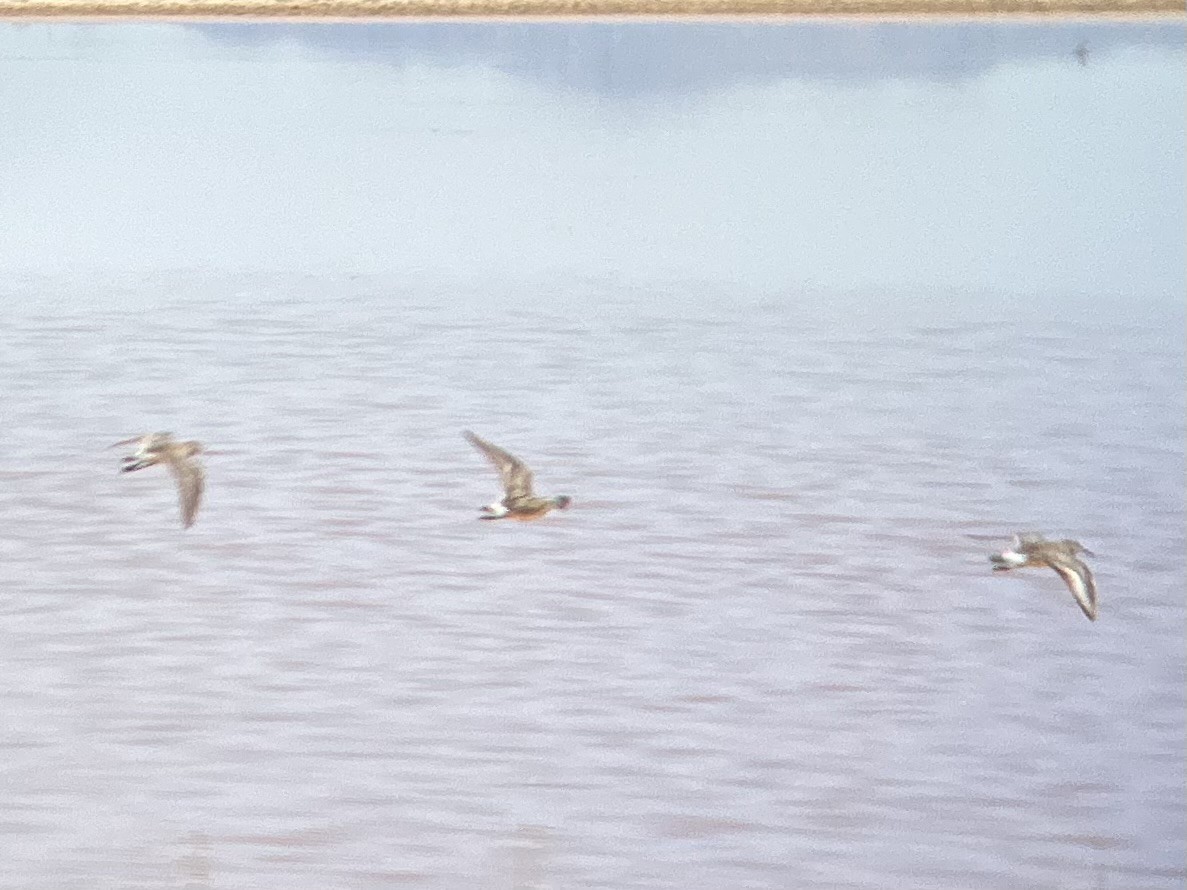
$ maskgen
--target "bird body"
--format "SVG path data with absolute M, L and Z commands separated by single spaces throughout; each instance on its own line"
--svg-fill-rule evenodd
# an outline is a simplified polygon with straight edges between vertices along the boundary
M 470 431 L 465 431 L 464 435 L 471 444 L 486 456 L 499 472 L 505 495 L 502 500 L 483 507 L 480 519 L 491 520 L 508 518 L 520 521 L 528 521 L 540 518 L 554 509 L 567 509 L 571 502 L 569 496 L 539 497 L 534 494 L 532 473 L 524 463 L 503 449 L 484 440 Z
M 1062 578 L 1081 609 L 1089 620 L 1095 621 L 1097 616 L 1097 592 L 1093 574 L 1086 564 L 1079 558 L 1079 554 L 1094 555 L 1077 541 L 1069 539 L 1049 540 L 1038 534 L 1016 534 L 1010 548 L 989 557 L 995 571 L 1004 571 L 1025 567 L 1047 567 L 1053 569 Z
M 193 524 L 204 491 L 205 477 L 204 470 L 196 456 L 205 452 L 202 444 L 196 441 L 176 441 L 170 432 L 158 432 L 135 437 L 116 443 L 112 447 L 136 443 L 136 451 L 131 455 L 124 457 L 121 472 L 132 472 L 163 463 L 168 467 L 177 485 L 183 527 L 188 528 Z

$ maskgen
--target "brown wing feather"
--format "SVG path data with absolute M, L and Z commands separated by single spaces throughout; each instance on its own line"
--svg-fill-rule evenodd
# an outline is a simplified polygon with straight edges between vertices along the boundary
M 505 450 L 486 441 L 470 431 L 464 431 L 464 435 L 471 444 L 483 453 L 498 471 L 507 499 L 529 498 L 533 496 L 533 480 L 531 471 L 518 459 Z
M 1065 582 L 1080 607 L 1089 620 L 1095 621 L 1097 614 L 1097 593 L 1094 578 L 1090 569 L 1081 561 L 1072 557 L 1061 557 L 1051 560 L 1051 566 Z
M 183 525 L 187 528 L 193 525 L 204 490 L 204 470 L 197 460 L 171 456 L 168 462 L 169 468 L 177 484 Z

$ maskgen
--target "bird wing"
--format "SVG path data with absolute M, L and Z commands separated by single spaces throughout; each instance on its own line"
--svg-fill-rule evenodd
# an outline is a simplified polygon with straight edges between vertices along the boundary
M 172 441 L 173 434 L 168 432 L 157 432 L 135 436 L 115 443 L 108 447 L 113 448 L 136 443 L 138 453 L 142 454 L 155 450 Z
M 177 485 L 183 525 L 187 529 L 194 523 L 204 489 L 204 469 L 196 459 L 170 456 L 168 464 Z
M 1051 560 L 1051 566 L 1065 582 L 1080 607 L 1089 620 L 1095 621 L 1097 614 L 1097 593 L 1094 578 L 1091 571 L 1085 563 L 1073 557 L 1061 556 Z
M 1033 532 L 1025 532 L 1023 533 L 1015 533 L 1014 538 L 1014 549 L 1021 551 L 1025 548 L 1032 547 L 1046 543 L 1046 538 L 1041 533 Z
M 532 473 L 523 462 L 506 451 L 484 440 L 470 431 L 464 431 L 464 435 L 471 444 L 483 453 L 498 471 L 507 499 L 515 499 L 533 496 L 533 484 Z

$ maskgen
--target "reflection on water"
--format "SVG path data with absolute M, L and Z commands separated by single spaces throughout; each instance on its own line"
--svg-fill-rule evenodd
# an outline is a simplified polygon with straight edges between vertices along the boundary
M 6 382 L 0 673 L 3 887 L 820 887 L 1177 887 L 1183 882 L 1183 420 L 1181 324 L 1147 306 L 1124 320 L 1079 316 L 1051 324 L 1062 308 L 982 305 L 967 313 L 714 298 L 582 285 L 581 297 L 493 298 L 418 299 L 387 279 L 141 279 L 137 291 L 157 309 L 138 313 L 114 283 L 42 279 L 43 307 L 7 318 L 0 376 Z M 984 540 L 1029 527 L 1077 536 L 1096 551 L 1102 619 L 1087 623 L 1055 575 L 992 576 Z M 209 441 L 209 496 L 196 526 L 183 533 L 165 474 L 120 476 L 110 440 L 157 426 Z M 471 426 L 530 458 L 540 480 L 577 496 L 573 509 L 534 525 L 475 522 L 473 509 L 496 493 L 489 469 L 458 433 Z
M 1092 64 L 1081 66 L 1072 53 L 1083 35 L 1065 28 L 987 30 L 858 26 L 824 29 L 655 27 L 653 48 L 632 29 L 592 27 L 513 29 L 387 28 L 366 51 L 368 28 L 278 30 L 296 37 L 242 45 L 233 36 L 274 33 L 266 28 L 210 32 L 159 26 L 65 29 L 0 27 L 0 89 L 36 100 L 5 103 L 0 154 L 16 160 L 0 167 L 5 229 L 0 265 L 18 270 L 192 268 L 399 274 L 419 290 L 449 277 L 479 287 L 585 276 L 646 283 L 691 279 L 777 292 L 806 286 L 827 291 L 1182 295 L 1184 287 L 1183 27 L 1107 28 L 1092 39 Z M 865 60 L 856 72 L 833 72 L 819 59 Z M 904 69 L 902 60 L 928 60 L 923 71 Z M 965 67 L 966 52 L 983 62 Z
M 559 89 L 592 94 L 617 101 L 686 96 L 744 84 L 800 79 L 847 82 L 851 85 L 908 78 L 950 84 L 970 80 L 1009 63 L 1068 60 L 1082 47 L 1099 60 L 1140 47 L 1181 52 L 1185 33 L 1181 24 L 1106 23 L 1087 21 L 1046 24 L 941 22 L 925 26 L 902 22 L 781 23 L 772 18 L 764 28 L 749 23 L 591 22 L 549 27 L 523 23 L 375 24 L 362 28 L 353 25 L 279 24 L 264 28 L 231 24 L 192 25 L 215 47 L 230 50 L 282 44 L 309 46 L 337 58 L 374 61 L 395 68 L 425 64 L 440 66 L 483 65 Z

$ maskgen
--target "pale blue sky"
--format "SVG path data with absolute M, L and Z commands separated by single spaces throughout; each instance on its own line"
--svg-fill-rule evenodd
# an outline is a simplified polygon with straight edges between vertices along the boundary
M 447 276 L 475 281 L 580 274 L 629 280 L 705 279 L 762 290 L 796 287 L 868 291 L 957 290 L 1022 295 L 1050 292 L 1181 299 L 1184 291 L 1184 30 L 1177 26 L 682 26 L 678 25 L 342 26 L 0 25 L 0 219 L 0 263 L 14 270 L 203 268 L 400 274 L 412 281 Z M 1071 53 L 1081 40 L 1092 50 L 1085 67 Z

